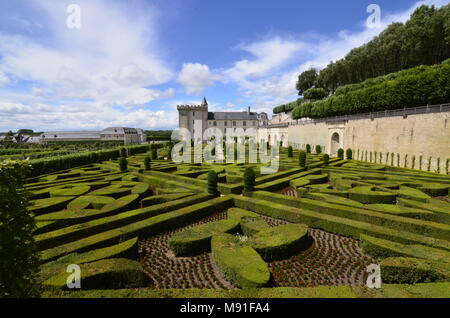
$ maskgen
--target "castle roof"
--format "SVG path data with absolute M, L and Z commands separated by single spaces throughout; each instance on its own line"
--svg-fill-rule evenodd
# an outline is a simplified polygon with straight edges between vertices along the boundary
M 208 112 L 208 120 L 258 120 L 258 114 L 253 112 L 250 112 L 244 111 L 242 112 Z

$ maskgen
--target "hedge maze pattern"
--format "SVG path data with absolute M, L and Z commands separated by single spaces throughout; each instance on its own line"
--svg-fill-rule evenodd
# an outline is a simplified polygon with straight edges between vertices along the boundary
M 332 157 L 324 163 L 321 155 L 308 153 L 303 167 L 299 163 L 299 152 L 295 150 L 290 157 L 287 148 L 281 148 L 279 172 L 267 175 L 260 174 L 261 164 L 176 164 L 168 159 L 168 147 L 128 156 L 127 171 L 121 172 L 117 158 L 30 178 L 26 188 L 30 193 L 30 210 L 34 212 L 38 226 L 35 234 L 42 260 L 40 279 L 48 290 L 66 289 L 67 264 L 81 265 L 83 289 L 117 289 L 140 287 L 159 290 L 224 289 L 275 287 L 364 286 L 367 278 L 366 267 L 371 264 L 381 264 L 383 284 L 391 284 L 440 283 L 450 280 L 450 177 L 431 173 Z M 256 177 L 254 191 L 243 193 L 243 176 L 246 168 L 253 168 Z M 218 174 L 218 195 L 208 194 L 207 177 L 211 170 Z M 152 156 L 150 168 L 144 164 L 146 156 Z

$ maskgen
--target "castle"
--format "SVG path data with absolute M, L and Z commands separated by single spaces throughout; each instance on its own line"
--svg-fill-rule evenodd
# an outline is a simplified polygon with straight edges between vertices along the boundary
M 215 128 L 220 129 L 224 136 L 226 128 L 244 128 L 242 129 L 252 128 L 259 129 L 257 128 L 268 124 L 268 116 L 265 112 L 260 113 L 252 112 L 249 106 L 247 111 L 235 112 L 208 112 L 208 104 L 204 96 L 201 105 L 178 105 L 177 108 L 179 115 L 179 127 L 187 129 L 191 133 L 191 137 L 195 135 L 195 124 L 201 123 L 202 135 L 207 128 Z

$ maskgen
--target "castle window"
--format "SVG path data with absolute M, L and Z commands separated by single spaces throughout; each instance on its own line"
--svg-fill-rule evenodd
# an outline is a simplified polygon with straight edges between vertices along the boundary
M 193 112 L 193 116 L 195 117 L 195 112 Z
M 236 126 L 236 121 L 233 121 L 233 126 Z
M 243 121 L 243 126 L 246 126 L 246 121 Z
M 225 121 L 224 124 L 224 126 L 227 126 L 227 121 Z
M 215 120 L 213 123 L 213 126 L 217 126 L 217 122 Z

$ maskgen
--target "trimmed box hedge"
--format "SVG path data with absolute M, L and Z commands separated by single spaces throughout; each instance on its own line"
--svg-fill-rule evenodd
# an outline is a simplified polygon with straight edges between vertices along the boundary
M 132 260 L 120 258 L 113 259 L 107 259 L 85 264 L 81 264 L 81 286 L 84 290 L 104 288 L 108 289 L 121 288 L 130 288 L 143 286 L 144 280 L 144 273 L 139 263 Z M 48 288 L 63 289 L 69 289 L 67 286 L 68 273 L 63 273 L 50 278 L 43 283 L 44 287 Z
M 139 237 L 153 235 L 185 225 L 207 216 L 220 210 L 224 210 L 232 206 L 233 202 L 233 198 L 224 196 L 199 203 L 193 204 L 189 206 L 173 211 L 146 218 L 140 221 L 100 233 L 48 249 L 41 252 L 41 259 L 45 261 L 49 261 L 70 253 L 77 252 L 83 252 L 89 250 L 106 246 L 135 236 Z
M 212 257 L 222 275 L 233 283 L 242 288 L 254 288 L 268 286 L 270 279 L 270 273 L 267 265 L 258 253 L 250 246 L 241 244 L 238 238 L 229 234 L 223 234 L 219 236 L 213 236 L 211 243 Z
M 249 210 L 261 214 L 295 223 L 302 223 L 307 225 L 312 228 L 319 228 L 334 233 L 352 237 L 359 239 L 361 233 L 366 233 L 375 236 L 403 243 L 421 244 L 448 250 L 450 251 L 450 241 L 437 239 L 414 233 L 372 224 L 368 223 L 322 213 L 293 207 L 276 203 L 275 202 L 241 196 L 233 196 L 235 205 L 240 208 Z

